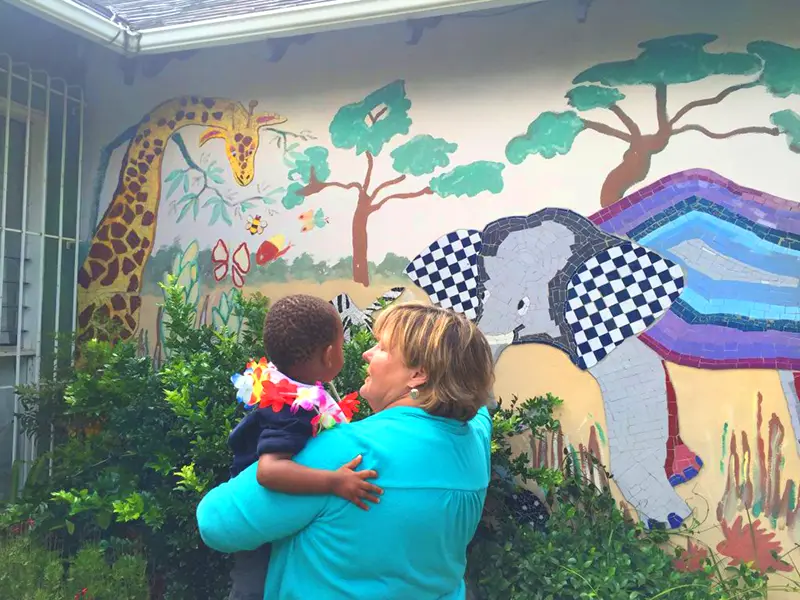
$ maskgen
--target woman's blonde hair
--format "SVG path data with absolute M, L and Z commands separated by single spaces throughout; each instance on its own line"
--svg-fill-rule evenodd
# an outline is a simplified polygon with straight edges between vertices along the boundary
M 427 382 L 418 388 L 421 407 L 432 415 L 466 421 L 474 417 L 479 409 L 487 404 L 494 381 L 494 365 L 490 347 L 483 333 L 463 315 L 447 309 L 416 302 L 393 305 L 380 314 L 374 326 L 374 333 L 379 340 L 388 345 L 387 350 L 398 353 L 407 367 L 422 370 L 427 376 Z

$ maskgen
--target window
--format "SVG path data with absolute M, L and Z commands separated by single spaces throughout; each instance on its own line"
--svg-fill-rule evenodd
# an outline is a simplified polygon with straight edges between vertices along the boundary
M 50 431 L 38 432 L 37 442 L 22 434 L 16 414 L 21 411 L 15 387 L 35 383 L 41 375 L 51 372 L 58 338 L 55 333 L 72 331 L 76 314 L 75 302 L 78 253 L 77 247 L 82 137 L 83 105 L 81 90 L 24 65 L 13 63 L 9 57 L 0 54 L 0 500 L 6 498 L 24 481 L 36 452 L 36 443 L 48 443 Z

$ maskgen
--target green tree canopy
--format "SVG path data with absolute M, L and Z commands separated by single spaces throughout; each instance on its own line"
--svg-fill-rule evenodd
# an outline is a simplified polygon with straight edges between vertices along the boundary
M 458 145 L 454 143 L 450 143 L 443 139 L 427 135 L 417 135 L 409 141 L 392 151 L 390 155 L 393 159 L 393 169 L 400 173 L 418 176 L 431 174 L 438 168 L 445 167 L 450 164 L 449 155 L 457 151 Z
M 800 115 L 791 110 L 787 109 L 782 111 L 777 112 L 771 115 L 771 122 L 778 128 L 780 132 L 786 135 L 789 147 L 792 151 L 800 153 Z
M 502 172 L 505 167 L 503 163 L 487 161 L 477 161 L 467 165 L 459 166 L 450 171 L 432 179 L 429 186 L 433 192 L 443 198 L 450 196 L 462 196 L 473 197 L 481 193 L 488 191 L 495 194 L 501 192 L 504 186 Z
M 559 154 L 563 155 L 569 152 L 576 137 L 584 128 L 584 123 L 573 110 L 561 113 L 551 112 L 544 112 L 529 125 L 525 134 L 513 138 L 506 147 L 506 157 L 512 164 L 519 165 L 531 154 L 538 154 L 546 158 L 552 158 Z
M 599 83 L 606 86 L 637 85 L 644 84 L 665 85 L 698 81 L 712 75 L 743 75 L 757 73 L 761 68 L 761 61 L 751 54 L 734 52 L 710 53 L 704 49 L 719 37 L 713 34 L 697 33 L 697 34 L 679 35 L 656 39 L 643 42 L 637 46 L 644 49 L 637 58 L 628 60 L 602 63 L 585 70 L 574 78 L 573 83 Z
M 293 182 L 287 188 L 282 201 L 283 206 L 288 210 L 303 204 L 305 197 L 302 192 L 311 181 L 312 169 L 315 180 L 319 182 L 326 182 L 330 175 L 330 168 L 328 162 L 329 151 L 320 145 L 307 148 L 303 153 L 293 153 L 294 168 L 289 171 L 288 178 Z
M 412 122 L 408 112 L 411 107 L 411 101 L 407 98 L 404 81 L 398 80 L 368 95 L 362 101 L 346 105 L 339 109 L 332 121 L 329 129 L 334 146 L 344 149 L 354 149 L 358 155 L 368 152 L 376 156 L 393 137 L 400 134 L 408 134 Z
M 581 111 L 597 108 L 607 108 L 624 99 L 625 95 L 621 93 L 618 89 L 593 85 L 583 85 L 571 89 L 566 95 L 569 105 Z
M 768 90 L 772 94 L 781 98 L 800 93 L 800 50 L 772 42 L 764 41 L 751 42 L 747 47 L 748 51 L 757 56 L 763 61 L 763 69 L 761 73 L 760 81 Z

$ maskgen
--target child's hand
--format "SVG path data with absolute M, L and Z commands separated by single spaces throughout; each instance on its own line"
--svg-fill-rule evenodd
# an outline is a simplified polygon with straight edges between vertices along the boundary
M 366 481 L 368 479 L 375 479 L 378 475 L 376 471 L 372 470 L 355 471 L 356 467 L 362 462 L 362 456 L 360 455 L 334 472 L 332 490 L 334 494 L 355 504 L 365 511 L 370 509 L 363 500 L 375 503 L 380 503 L 379 496 L 383 494 L 383 489 Z

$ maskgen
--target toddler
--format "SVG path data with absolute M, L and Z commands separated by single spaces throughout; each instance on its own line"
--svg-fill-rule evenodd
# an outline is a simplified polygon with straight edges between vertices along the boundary
M 231 380 L 238 389 L 237 398 L 251 409 L 230 434 L 229 443 L 234 455 L 231 472 L 233 477 L 257 461 L 257 481 L 266 488 L 288 494 L 334 494 L 352 502 L 367 511 L 366 501 L 378 503 L 382 490 L 366 480 L 378 477 L 375 471 L 354 471 L 361 460 L 360 456 L 336 471 L 327 471 L 307 468 L 291 460 L 311 437 L 336 424 L 349 421 L 354 409 L 354 400 L 349 397 L 339 404 L 321 387 L 336 377 L 343 366 L 344 332 L 338 315 L 330 303 L 310 295 L 293 295 L 278 300 L 267 313 L 264 329 L 264 347 L 269 360 L 251 363 L 243 375 L 235 374 Z M 229 600 L 262 600 L 271 547 L 266 546 L 251 552 L 236 553 L 232 576 L 233 584 Z

